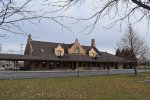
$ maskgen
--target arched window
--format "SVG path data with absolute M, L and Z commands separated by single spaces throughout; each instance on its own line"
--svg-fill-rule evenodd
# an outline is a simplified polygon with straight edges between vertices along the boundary
M 80 50 L 78 46 L 75 50 L 75 53 L 79 54 L 80 52 Z
M 61 56 L 62 55 L 62 51 L 60 50 L 58 50 L 57 53 L 58 56 Z
M 92 55 L 90 56 L 95 57 L 95 54 L 93 53 L 90 54 Z
M 92 56 L 90 57 L 96 58 L 96 54 L 94 53 L 89 54 Z

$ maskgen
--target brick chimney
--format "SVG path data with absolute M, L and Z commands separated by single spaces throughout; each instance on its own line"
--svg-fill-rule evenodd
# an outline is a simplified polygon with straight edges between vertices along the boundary
M 96 44 L 95 39 L 92 39 L 91 42 L 91 47 L 96 47 Z

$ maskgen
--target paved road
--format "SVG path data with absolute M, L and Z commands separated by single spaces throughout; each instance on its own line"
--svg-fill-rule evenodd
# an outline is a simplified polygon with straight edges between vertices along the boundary
M 80 72 L 76 71 L 71 71 L 73 70 L 65 71 L 0 71 L 0 79 L 22 79 L 35 78 L 39 78 L 54 77 L 64 77 L 79 76 L 77 75 L 81 76 L 85 76 L 100 75 L 106 75 L 111 74 L 109 75 L 116 74 L 125 74 L 134 73 L 134 70 L 132 69 L 119 69 L 117 70 L 109 70 L 109 72 L 106 70 L 92 70 L 88 71 L 90 70 L 78 71 Z M 145 70 L 138 70 L 138 72 L 145 72 Z M 147 70 L 147 72 L 150 72 L 150 70 Z

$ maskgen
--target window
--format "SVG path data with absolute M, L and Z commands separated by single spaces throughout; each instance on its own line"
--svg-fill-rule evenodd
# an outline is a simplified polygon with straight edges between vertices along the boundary
M 78 46 L 75 50 L 75 53 L 79 54 L 80 52 L 80 50 Z
M 95 54 L 93 53 L 90 54 L 92 55 L 90 56 L 95 57 Z
M 94 58 L 96 58 L 96 54 L 95 53 L 91 53 L 90 56 Z
M 62 55 L 62 51 L 60 50 L 58 50 L 57 53 L 58 56 L 61 56 Z

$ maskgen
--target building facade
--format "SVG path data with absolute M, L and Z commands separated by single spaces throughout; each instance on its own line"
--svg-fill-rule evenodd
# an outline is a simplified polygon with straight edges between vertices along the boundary
M 91 45 L 89 46 L 81 45 L 77 39 L 73 42 L 75 43 L 68 44 L 60 43 L 49 42 L 39 41 L 32 40 L 31 35 L 29 35 L 27 41 L 26 47 L 25 50 L 24 55 L 34 56 L 34 59 L 36 56 L 36 60 L 32 59 L 31 61 L 25 61 L 24 64 L 24 68 L 27 70 L 51 70 L 55 69 L 61 70 L 65 70 L 69 69 L 73 70 L 80 69 L 87 70 L 91 70 L 96 69 L 94 70 L 112 69 L 116 69 L 123 68 L 123 64 L 127 61 L 123 59 L 114 55 L 110 54 L 106 52 L 102 52 L 97 49 L 95 39 L 92 39 L 91 41 Z

